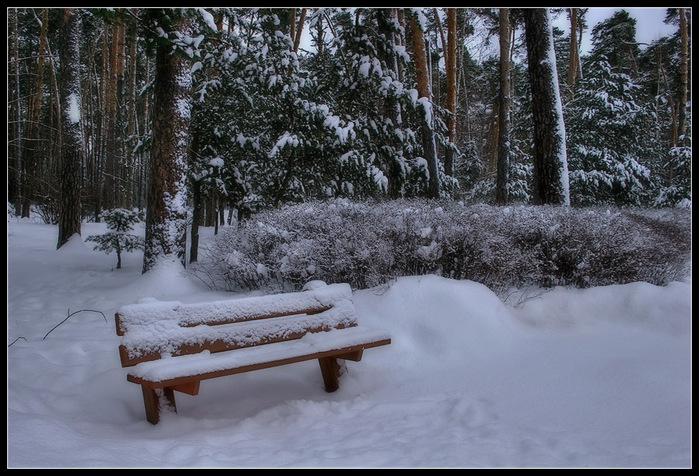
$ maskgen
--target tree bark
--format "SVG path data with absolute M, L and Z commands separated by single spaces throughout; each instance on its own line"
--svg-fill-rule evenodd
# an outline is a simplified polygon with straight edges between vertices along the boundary
M 81 232 L 81 206 L 80 202 L 82 175 L 82 136 L 80 124 L 80 103 L 79 50 L 80 16 L 79 11 L 72 9 L 66 9 L 62 12 L 60 28 L 60 87 L 61 109 L 61 164 L 60 168 L 61 192 L 59 208 L 58 239 L 57 248 L 61 248 L 72 236 Z
M 679 8 L 680 20 L 681 49 L 680 58 L 680 95 L 678 113 L 678 130 L 677 135 L 679 144 L 684 145 L 688 143 L 685 136 L 686 132 L 686 113 L 688 98 L 688 65 L 689 57 L 688 53 L 689 49 L 688 44 L 688 32 L 685 8 Z
M 106 85 L 105 118 L 106 122 L 105 139 L 105 166 L 103 200 L 103 206 L 108 209 L 123 206 L 123 185 L 121 179 L 123 163 L 123 154 L 121 144 L 123 133 L 120 127 L 121 119 L 121 103 L 125 65 L 125 22 L 119 13 L 111 25 L 111 41 L 109 51 L 109 58 Z M 106 41 L 108 34 L 106 28 L 104 33 Z
M 291 37 L 293 41 L 293 52 L 297 54 L 300 42 L 302 36 L 306 13 L 307 9 L 302 7 L 300 15 L 297 26 L 296 24 L 295 13 L 291 18 L 292 32 Z M 294 32 L 293 28 L 296 28 L 296 31 Z
M 578 37 L 579 23 L 585 11 L 578 8 L 569 8 L 570 24 L 569 57 L 567 84 L 567 96 L 569 100 L 573 98 L 575 82 L 579 74 L 580 68 L 579 50 Z
M 448 176 L 454 176 L 454 155 L 456 144 L 456 106 L 457 102 L 456 93 L 456 45 L 457 41 L 456 34 L 456 8 L 447 8 L 447 47 L 445 51 L 446 85 L 446 108 L 448 112 L 447 124 L 449 145 L 446 150 L 444 161 L 444 173 Z
M 192 86 L 191 70 L 188 61 L 168 43 L 160 42 L 156 52 L 156 70 L 154 82 L 154 112 L 152 122 L 152 142 L 143 269 L 144 274 L 164 259 L 178 260 L 184 267 L 186 264 L 186 211 L 189 129 L 191 107 L 190 103 Z M 190 35 L 191 22 L 184 17 L 173 22 L 173 29 L 177 29 L 185 35 Z
M 565 132 L 553 42 L 552 26 L 548 10 L 544 8 L 523 9 L 525 24 L 525 32 L 527 48 L 529 79 L 532 97 L 532 109 L 534 128 L 534 174 L 533 201 L 537 204 L 553 204 L 570 205 Z
M 40 114 L 43 95 L 44 63 L 48 55 L 48 41 L 47 37 L 48 23 L 48 9 L 42 9 L 39 45 L 37 53 L 37 59 L 36 80 L 30 100 L 26 122 L 26 128 L 23 155 L 23 169 L 21 187 L 22 202 L 21 217 L 30 217 L 30 207 L 37 191 L 37 185 L 40 181 L 40 166 L 39 166 L 41 151 L 39 147 L 40 141 L 40 135 L 39 131 L 41 119 Z
M 134 193 L 135 183 L 135 161 L 133 141 L 137 133 L 137 58 L 137 24 L 131 20 L 124 36 L 129 39 L 128 50 L 128 66 L 127 70 L 128 84 L 126 95 L 126 134 L 124 152 L 125 158 L 124 179 L 127 190 L 125 198 L 124 208 L 132 208 L 136 198 Z
M 21 203 L 21 171 L 23 162 L 22 155 L 23 139 L 22 114 L 20 105 L 21 97 L 19 58 L 19 45 L 17 8 L 8 8 L 8 27 L 9 31 L 8 38 L 8 187 L 7 191 L 8 197 L 8 202 L 12 203 L 15 209 L 15 214 L 20 214 L 22 210 Z
M 498 130 L 498 151 L 496 181 L 496 202 L 500 204 L 506 204 L 508 200 L 509 166 L 510 156 L 510 35 L 510 20 L 509 9 L 501 7 L 499 12 L 500 70 L 500 97 L 498 119 L 499 123 Z
M 194 179 L 191 181 L 192 197 L 192 202 L 193 210 L 192 215 L 190 249 L 190 257 L 189 259 L 190 263 L 198 261 L 199 228 L 202 221 L 202 203 L 201 184 L 200 180 Z
M 427 163 L 429 176 L 428 183 L 428 196 L 432 198 L 438 198 L 440 194 L 439 177 L 438 173 L 436 148 L 433 128 L 430 122 L 431 112 L 431 91 L 427 67 L 425 46 L 422 31 L 413 14 L 410 19 L 410 25 L 412 33 L 413 43 L 413 52 L 417 76 L 417 88 L 423 110 L 423 117 L 421 121 L 421 131 L 423 146 L 423 150 Z

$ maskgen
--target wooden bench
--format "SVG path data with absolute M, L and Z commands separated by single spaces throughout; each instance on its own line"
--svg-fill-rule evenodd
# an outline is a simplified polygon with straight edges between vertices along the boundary
M 147 421 L 158 424 L 161 408 L 176 411 L 174 390 L 196 396 L 202 380 L 308 360 L 318 359 L 326 391 L 331 392 L 337 389 L 345 360 L 360 361 L 364 349 L 390 344 L 390 336 L 384 331 L 358 327 L 349 285 L 320 283 L 303 292 L 234 299 L 206 303 L 184 304 L 177 302 L 150 301 L 121 307 L 115 315 L 117 334 L 122 337 L 119 349 L 122 366 L 129 367 L 128 380 L 142 386 Z

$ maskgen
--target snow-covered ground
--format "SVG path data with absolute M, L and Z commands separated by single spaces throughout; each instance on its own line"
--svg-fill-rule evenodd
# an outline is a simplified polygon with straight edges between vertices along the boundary
M 126 370 L 120 367 L 113 315 L 118 307 L 148 297 L 186 302 L 238 297 L 209 290 L 202 282 L 167 265 L 141 276 L 142 253 L 127 253 L 121 270 L 114 269 L 117 256 L 97 252 L 79 239 L 56 251 L 57 227 L 12 219 L 8 223 L 7 465 L 15 467 L 691 467 L 691 281 L 660 287 L 639 283 L 590 289 L 518 290 L 503 303 L 490 289 L 471 281 L 453 281 L 434 276 L 408 277 L 374 289 L 353 292 L 361 325 L 387 329 L 392 334 L 392 345 L 367 350 L 361 363 L 350 362 L 337 393 L 325 393 L 317 362 L 302 363 L 202 382 L 199 396 L 177 394 L 178 414 L 167 414 L 156 427 L 145 421 L 140 387 L 126 381 Z M 83 237 L 107 231 L 102 224 L 84 224 Z

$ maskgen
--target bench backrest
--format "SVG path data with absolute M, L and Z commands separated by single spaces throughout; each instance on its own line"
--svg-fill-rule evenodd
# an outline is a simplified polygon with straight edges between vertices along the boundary
M 151 301 L 121 307 L 115 315 L 117 335 L 123 336 L 119 350 L 122 366 L 127 367 L 144 361 L 155 360 L 165 356 L 174 356 L 197 353 L 204 351 L 216 352 L 302 338 L 305 334 L 357 326 L 356 315 L 351 298 L 351 288 L 345 283 L 319 286 L 307 291 L 258 297 L 250 297 L 203 303 L 185 304 L 178 302 Z

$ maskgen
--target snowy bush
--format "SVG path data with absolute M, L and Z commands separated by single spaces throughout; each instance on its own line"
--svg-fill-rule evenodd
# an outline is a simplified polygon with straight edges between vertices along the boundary
M 7 205 L 7 216 L 8 222 L 9 222 L 11 218 L 15 218 L 16 217 L 15 208 L 8 200 Z
M 309 280 L 320 279 L 329 282 L 348 282 L 356 289 L 373 287 L 400 276 L 434 274 L 450 278 L 475 280 L 497 290 L 527 285 L 551 286 L 568 285 L 583 287 L 643 281 L 655 284 L 664 284 L 687 276 L 691 248 L 690 212 L 683 210 L 632 210 L 527 206 L 498 207 L 485 205 L 464 205 L 459 203 L 413 200 L 360 203 L 343 200 L 313 202 L 260 213 L 238 227 L 226 229 L 206 246 L 196 271 L 216 287 L 231 290 L 296 290 Z

